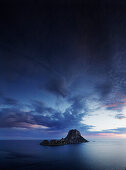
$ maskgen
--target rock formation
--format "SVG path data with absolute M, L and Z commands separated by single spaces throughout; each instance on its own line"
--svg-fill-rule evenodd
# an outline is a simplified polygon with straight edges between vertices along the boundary
M 40 145 L 51 146 L 57 146 L 69 144 L 76 144 L 80 143 L 89 142 L 87 140 L 83 138 L 78 130 L 74 129 L 73 129 L 69 131 L 66 137 L 59 140 L 53 140 L 47 141 L 49 140 L 43 140 L 40 144 Z
M 74 129 L 75 130 L 70 130 L 68 133 L 68 134 L 65 139 L 66 143 L 69 144 L 73 144 L 76 143 L 74 144 L 79 143 L 87 142 L 87 140 L 83 138 L 78 130 Z

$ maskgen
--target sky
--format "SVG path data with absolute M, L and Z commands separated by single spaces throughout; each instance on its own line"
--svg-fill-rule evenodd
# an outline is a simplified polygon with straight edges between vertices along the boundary
M 31 139 L 54 138 L 64 137 L 70 129 L 78 129 L 82 135 L 88 138 L 93 137 L 109 138 L 114 137 L 119 138 L 126 137 L 126 15 L 125 11 L 126 7 L 126 2 L 117 0 L 89 1 L 73 1 L 69 0 L 53 1 L 17 1 L 7 1 L 0 1 L 0 139 Z

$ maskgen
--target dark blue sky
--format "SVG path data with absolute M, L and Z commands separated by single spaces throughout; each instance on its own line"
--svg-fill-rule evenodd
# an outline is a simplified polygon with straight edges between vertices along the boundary
M 13 1 L 7 1 L 0 4 L 0 138 L 31 138 L 56 137 L 64 136 L 69 129 L 74 128 L 80 130 L 83 135 L 92 136 L 106 136 L 109 134 L 116 137 L 125 136 L 126 130 L 126 40 L 126 12 L 125 14 L 126 4 L 124 1 L 109 1 L 82 1 L 40 2 L 31 1 L 17 3 Z

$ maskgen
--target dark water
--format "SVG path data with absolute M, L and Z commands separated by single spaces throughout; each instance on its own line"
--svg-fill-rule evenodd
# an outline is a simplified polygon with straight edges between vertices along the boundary
M 13 141 L 0 141 L 0 170 L 8 169 L 11 170 L 125 170 L 126 164 L 126 140 L 106 141 L 99 141 L 80 144 L 69 145 L 53 147 L 41 146 L 39 145 L 40 141 L 36 140 L 23 141 L 21 140 L 15 141 L 11 140 Z

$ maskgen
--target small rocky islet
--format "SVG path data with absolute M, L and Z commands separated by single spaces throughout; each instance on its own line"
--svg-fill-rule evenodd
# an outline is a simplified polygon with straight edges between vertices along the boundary
M 77 144 L 82 143 L 89 142 L 89 141 L 82 137 L 79 131 L 75 129 L 73 129 L 69 131 L 66 137 L 59 140 L 43 140 L 40 144 L 40 145 L 49 146 L 58 146 L 70 144 Z

